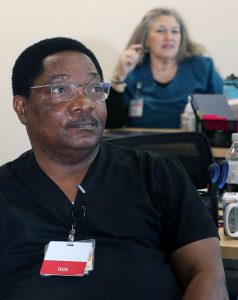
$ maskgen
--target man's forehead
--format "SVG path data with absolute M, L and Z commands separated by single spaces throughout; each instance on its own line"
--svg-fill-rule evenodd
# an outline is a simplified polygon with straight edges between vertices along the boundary
M 71 76 L 69 74 L 65 74 L 64 73 L 60 74 L 53 74 L 51 78 L 52 81 L 57 80 L 66 80 L 70 78 Z M 91 80 L 94 79 L 100 79 L 100 75 L 95 71 L 96 72 L 92 71 L 89 71 L 86 75 L 84 72 L 84 77 L 85 77 Z M 80 76 L 80 71 L 79 74 Z
M 78 51 L 70 50 L 64 50 L 57 52 L 47 55 L 49 56 L 44 57 L 43 61 L 46 62 L 52 62 L 57 61 L 63 59 L 77 58 L 78 59 L 85 59 L 91 61 L 91 59 L 84 53 Z
M 85 79 L 85 77 L 89 80 L 100 79 L 100 75 L 99 75 L 95 66 L 89 57 L 83 53 L 75 51 L 65 51 L 61 52 L 55 53 L 44 58 L 43 62 L 45 74 L 47 73 L 49 77 L 50 81 L 65 80 L 71 77 L 72 73 L 76 74 L 79 78 L 83 76 Z
M 90 58 L 85 54 L 80 52 L 74 51 L 61 51 L 63 52 L 58 52 L 50 55 L 44 58 L 43 60 L 43 64 L 45 69 L 51 68 L 62 69 L 68 66 L 72 67 L 75 66 L 87 67 L 90 71 L 96 71 L 96 67 Z

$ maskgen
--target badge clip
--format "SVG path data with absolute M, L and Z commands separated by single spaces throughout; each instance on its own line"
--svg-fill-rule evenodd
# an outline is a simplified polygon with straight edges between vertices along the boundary
M 73 224 L 68 236 L 68 241 L 67 245 L 69 246 L 73 246 L 73 244 L 75 237 L 75 230 L 76 232 L 75 228 L 75 224 Z

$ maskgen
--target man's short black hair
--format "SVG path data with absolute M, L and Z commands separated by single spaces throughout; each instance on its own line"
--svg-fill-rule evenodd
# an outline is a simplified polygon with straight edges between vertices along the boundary
M 43 72 L 43 59 L 50 55 L 63 51 L 77 51 L 83 53 L 89 57 L 94 64 L 102 80 L 103 80 L 103 73 L 98 61 L 93 52 L 80 42 L 76 40 L 70 38 L 62 37 L 51 38 L 42 40 L 32 45 L 27 48 L 21 53 L 17 59 L 13 68 L 12 77 L 12 85 L 13 95 L 18 95 L 22 96 L 29 97 L 30 93 L 30 88 L 33 84 L 34 79 L 38 76 Z

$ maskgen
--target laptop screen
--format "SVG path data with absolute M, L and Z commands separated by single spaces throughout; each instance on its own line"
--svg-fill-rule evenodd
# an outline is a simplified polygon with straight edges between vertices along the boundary
M 224 120 L 235 120 L 234 115 L 229 105 L 225 95 L 221 94 L 195 94 L 191 96 L 191 103 L 196 116 L 202 119 Z

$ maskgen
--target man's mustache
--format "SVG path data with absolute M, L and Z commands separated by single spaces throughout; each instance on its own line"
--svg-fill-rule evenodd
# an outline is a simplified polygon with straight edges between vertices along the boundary
M 82 114 L 78 116 L 77 119 L 72 120 L 70 121 L 66 124 L 66 128 L 71 127 L 78 127 L 87 125 L 98 126 L 98 120 L 95 118 L 89 115 L 85 114 Z

